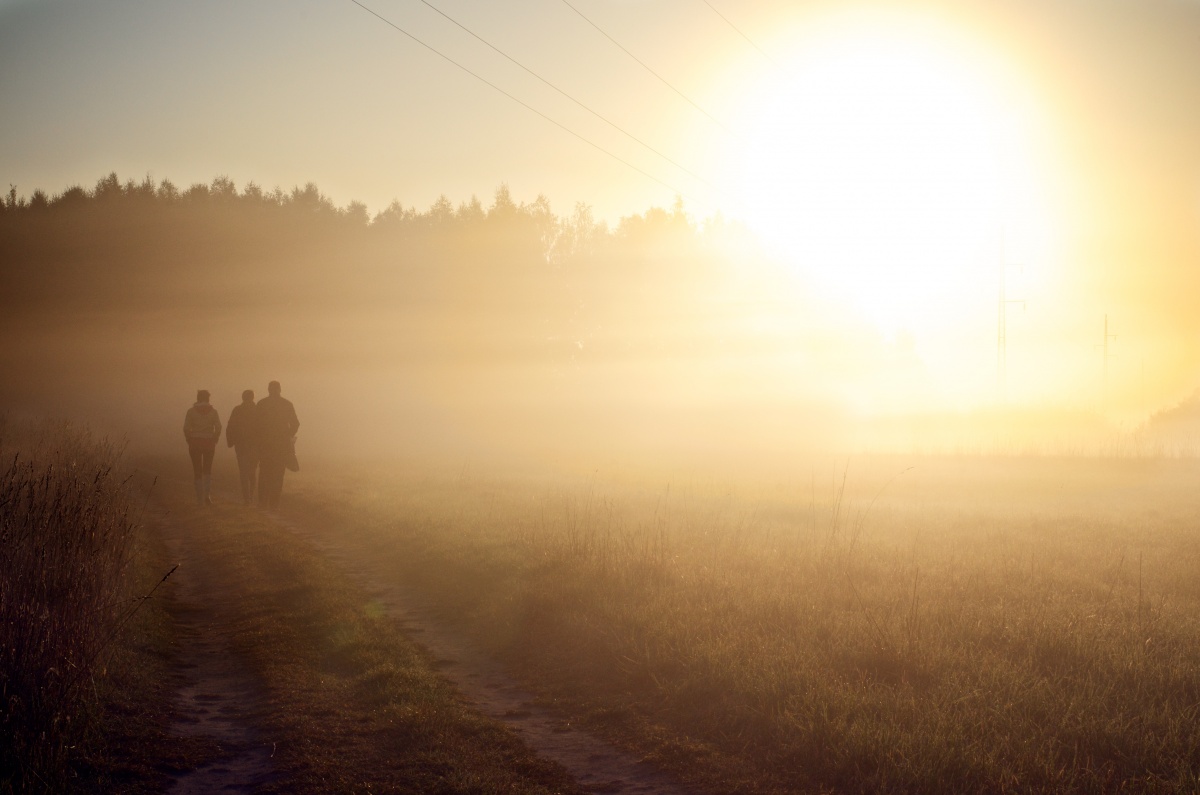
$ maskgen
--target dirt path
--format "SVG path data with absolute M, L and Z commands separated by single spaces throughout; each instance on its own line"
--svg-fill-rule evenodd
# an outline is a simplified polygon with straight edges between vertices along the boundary
M 237 608 L 246 598 L 221 564 L 233 559 L 209 521 L 228 522 L 235 515 L 180 507 L 169 513 L 160 505 L 155 515 L 146 518 L 155 524 L 179 568 L 171 578 L 173 592 L 170 613 L 175 625 L 174 717 L 169 733 L 211 749 L 207 764 L 171 776 L 168 792 L 177 795 L 197 793 L 254 793 L 265 785 L 275 789 L 293 772 L 274 764 L 275 745 L 255 727 L 263 725 L 270 702 L 265 685 L 238 654 L 235 631 Z M 283 532 L 331 563 L 350 582 L 358 586 L 397 623 L 402 632 L 428 652 L 437 670 L 458 689 L 475 711 L 509 726 L 532 752 L 561 766 L 586 792 L 640 795 L 682 795 L 690 791 L 651 765 L 568 722 L 506 676 L 499 665 L 475 648 L 467 639 L 436 620 L 421 599 L 372 566 L 368 553 L 355 553 L 323 527 L 294 518 L 254 513 L 256 521 L 273 521 Z
M 250 793 L 273 778 L 273 745 L 257 735 L 248 718 L 261 701 L 262 687 L 247 671 L 230 647 L 230 629 L 219 621 L 221 601 L 237 597 L 210 580 L 203 566 L 196 565 L 197 556 L 194 549 L 205 514 L 199 513 L 189 517 L 158 517 L 164 539 L 180 568 L 174 573 L 175 603 L 172 612 L 180 645 L 177 658 L 175 716 L 169 731 L 176 737 L 200 737 L 214 744 L 221 754 L 215 762 L 173 776 L 168 792 L 174 795 L 206 795 L 210 793 Z
M 511 727 L 531 749 L 563 766 L 583 788 L 595 793 L 628 793 L 632 795 L 684 795 L 690 791 L 649 764 L 570 723 L 554 712 L 536 703 L 534 695 L 525 691 L 503 673 L 499 666 L 473 647 L 469 641 L 435 620 L 417 595 L 390 584 L 371 569 L 370 563 L 329 542 L 328 537 L 297 521 L 273 515 L 274 520 L 302 541 L 309 543 L 341 567 L 347 575 L 367 589 L 380 605 L 399 621 L 403 630 L 433 656 L 440 671 L 457 686 L 477 710 Z

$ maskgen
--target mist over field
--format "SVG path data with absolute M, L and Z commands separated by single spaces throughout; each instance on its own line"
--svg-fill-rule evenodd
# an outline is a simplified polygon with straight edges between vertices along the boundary
M 90 191 L 73 191 L 48 202 L 41 193 L 30 207 L 10 203 L 4 215 L 4 333 L 16 343 L 4 350 L 4 403 L 17 410 L 92 417 L 128 429 L 139 443 L 167 449 L 176 442 L 178 419 L 196 388 L 207 388 L 225 415 L 247 387 L 263 395 L 266 381 L 280 379 L 303 418 L 301 449 L 309 456 L 423 457 L 599 462 L 608 457 L 685 462 L 699 456 L 791 454 L 839 443 L 846 409 L 828 369 L 860 370 L 886 355 L 881 341 L 798 300 L 795 281 L 765 263 L 746 268 L 748 234 L 718 220 L 699 225 L 679 207 L 624 218 L 614 231 L 594 221 L 584 205 L 563 219 L 541 199 L 519 204 L 502 185 L 486 208 L 478 200 L 455 207 L 443 199 L 424 212 L 395 205 L 369 221 L 361 205 L 339 210 L 314 187 L 266 196 L 223 179 L 178 194 L 169 184 L 121 182 L 112 174 Z M 864 343 L 875 355 L 849 350 Z
M 338 208 L 314 186 L 271 192 L 219 178 L 181 191 L 168 181 L 123 180 L 111 173 L 92 188 L 8 198 L 0 215 L 0 301 L 3 311 L 0 401 L 12 412 L 84 418 L 129 435 L 135 446 L 162 451 L 178 448 L 179 422 L 196 389 L 208 389 L 223 417 L 249 388 L 262 397 L 268 380 L 280 380 L 302 418 L 300 448 L 306 458 L 476 461 L 507 466 L 770 471 L 815 455 L 867 452 L 1135 452 L 1136 438 L 1094 410 L 981 404 L 957 410 L 927 400 L 931 373 L 918 351 L 852 315 L 820 303 L 804 280 L 767 255 L 740 224 L 691 217 L 682 202 L 624 218 L 613 228 L 595 220 L 586 204 L 559 216 L 543 197 L 521 201 L 501 185 L 486 205 L 477 199 L 454 206 L 445 196 L 424 211 L 395 204 L 371 217 L 360 203 Z
M 207 388 L 225 415 L 247 387 L 263 395 L 267 380 L 280 380 L 303 418 L 302 448 L 309 456 L 560 456 L 581 451 L 655 453 L 713 443 L 698 431 L 733 435 L 735 443 L 774 444 L 776 434 L 810 440 L 835 403 L 790 369 L 797 335 L 816 332 L 810 321 L 793 319 L 771 292 L 785 286 L 779 273 L 738 274 L 728 252 L 744 244 L 744 231 L 717 222 L 700 229 L 679 208 L 627 218 L 612 232 L 581 207 L 567 219 L 554 215 L 544 199 L 519 204 L 502 186 L 486 208 L 477 201 L 454 207 L 444 198 L 424 212 L 395 205 L 369 221 L 361 204 L 341 211 L 313 187 L 264 197 L 254 186 L 239 193 L 228 179 L 177 194 L 168 184 L 121 182 L 113 174 L 95 187 L 5 211 L 3 288 L 6 378 L 1 399 L 13 409 L 101 418 L 153 447 L 175 444 L 180 416 L 197 388 Z M 787 422 L 788 430 L 733 422 L 730 413 L 754 406 Z M 783 391 L 767 390 L 765 380 L 783 376 Z
M 654 4 L 347 4 L 164 6 L 152 14 L 124 1 L 107 13 L 85 4 L 9 3 L 0 8 L 1 85 L 17 122 L 0 132 L 0 165 L 9 187 L 0 216 L 1 399 L 10 411 L 88 416 L 129 432 L 138 443 L 169 449 L 194 390 L 206 387 L 225 416 L 243 391 L 279 379 L 302 417 L 300 449 L 317 458 L 409 456 L 549 465 L 774 466 L 813 452 L 1179 452 L 1191 445 L 1200 333 L 1193 305 L 1200 253 L 1200 60 L 1193 38 L 1200 11 L 1190 3 L 914 3 L 756 2 L 733 8 L 667 1 Z

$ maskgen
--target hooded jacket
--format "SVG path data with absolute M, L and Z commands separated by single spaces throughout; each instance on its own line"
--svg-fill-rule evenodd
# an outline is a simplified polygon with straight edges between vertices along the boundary
M 216 410 L 212 408 L 210 404 L 197 402 L 186 412 L 183 429 L 184 435 L 190 447 L 208 450 L 213 450 L 221 435 L 222 427 Z

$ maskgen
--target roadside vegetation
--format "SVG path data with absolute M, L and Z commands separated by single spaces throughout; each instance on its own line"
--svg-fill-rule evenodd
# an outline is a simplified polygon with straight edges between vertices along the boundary
M 0 792 L 63 792 L 111 787 L 124 780 L 130 754 L 145 748 L 161 725 L 152 710 L 162 704 L 145 698 L 151 685 L 161 678 L 155 661 L 166 640 L 158 606 L 142 609 L 164 573 L 154 548 L 138 535 L 139 491 L 145 486 L 123 468 L 121 446 L 68 423 L 9 424 L 0 419 L 0 678 Z
M 335 488 L 328 481 L 292 502 L 297 520 L 322 522 L 342 543 L 356 544 L 396 580 L 435 598 L 447 620 L 458 621 L 547 699 L 701 787 L 717 792 L 1110 791 L 1175 793 L 1200 788 L 1200 601 L 1195 462 L 1177 459 L 871 458 L 791 484 L 689 485 L 553 480 L 463 474 L 432 477 L 426 471 L 359 473 Z

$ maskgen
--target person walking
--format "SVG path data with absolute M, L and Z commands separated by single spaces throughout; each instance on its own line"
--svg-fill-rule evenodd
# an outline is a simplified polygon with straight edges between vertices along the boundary
M 256 486 L 256 472 L 258 464 L 259 437 L 257 418 L 257 407 L 255 403 L 253 390 L 245 390 L 242 394 L 242 402 L 233 409 L 229 415 L 226 431 L 227 446 L 234 448 L 238 464 L 243 503 L 249 505 L 254 497 Z
M 259 433 L 259 467 L 258 506 L 273 509 L 278 508 L 286 467 L 295 468 L 294 436 L 300 426 L 293 404 L 281 396 L 281 385 L 277 380 L 268 384 L 268 396 L 258 402 L 256 409 Z
M 186 411 L 183 429 L 184 436 L 188 446 L 190 458 L 193 468 L 195 493 L 198 505 L 211 505 L 211 468 L 216 446 L 221 434 L 222 428 L 217 411 L 209 404 L 210 394 L 207 390 L 198 390 L 195 404 Z

